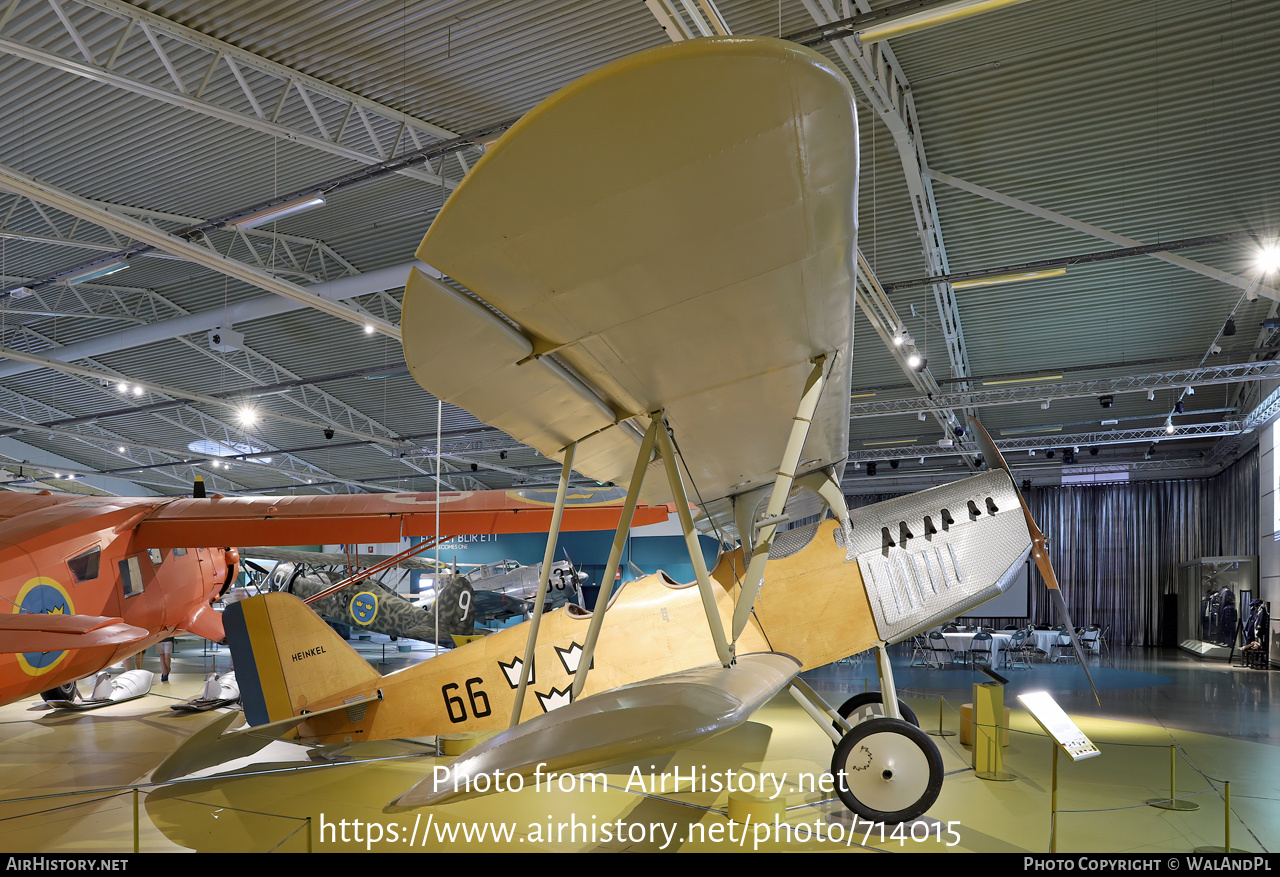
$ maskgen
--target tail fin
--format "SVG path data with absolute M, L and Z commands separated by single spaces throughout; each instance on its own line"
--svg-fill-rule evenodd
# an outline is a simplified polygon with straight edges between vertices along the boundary
M 223 615 L 226 638 L 232 652 L 246 718 L 253 727 L 297 715 L 301 710 L 331 695 L 362 686 L 376 685 L 381 676 L 311 609 L 295 596 L 280 591 L 249 598 L 228 606 Z
M 457 573 L 445 580 L 439 590 L 440 620 L 440 629 L 443 636 L 469 636 L 474 633 L 475 611 L 475 597 L 473 588 L 469 580 Z

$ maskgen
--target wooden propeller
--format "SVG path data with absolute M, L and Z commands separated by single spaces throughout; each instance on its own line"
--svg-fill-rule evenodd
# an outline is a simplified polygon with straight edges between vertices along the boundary
M 1024 497 L 1018 492 L 1019 499 L 1033 543 L 1032 556 L 1048 590 L 1056 615 L 1065 627 L 1075 655 L 1085 673 L 1096 700 L 1100 706 L 1100 698 L 1085 660 L 1085 654 L 1076 632 L 1048 554 L 1045 538 L 1035 521 Z M 1013 472 L 997 448 L 989 434 L 979 421 L 969 417 L 970 428 L 989 468 L 1001 468 L 1013 479 Z

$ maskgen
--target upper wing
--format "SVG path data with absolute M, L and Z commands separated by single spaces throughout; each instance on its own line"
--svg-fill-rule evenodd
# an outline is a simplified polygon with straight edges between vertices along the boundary
M 270 547 L 240 547 L 241 557 L 249 559 L 273 560 L 286 563 L 303 564 L 311 566 L 345 566 L 352 558 L 340 553 L 316 552 Z M 434 570 L 437 566 L 450 567 L 449 563 L 442 561 L 438 564 L 434 559 L 419 557 L 411 557 L 400 560 L 393 565 L 398 568 L 417 570 Z M 355 560 L 366 567 L 389 560 L 391 556 L 378 554 L 361 554 L 353 556 Z
M 555 493 L 537 489 L 516 489 L 505 491 L 363 495 L 260 497 L 217 497 L 175 500 L 156 510 L 137 526 L 137 546 L 154 548 L 250 545 L 305 545 L 361 542 L 388 543 L 410 536 L 548 532 Z M 562 530 L 613 529 L 621 512 L 621 491 L 615 488 L 575 488 L 565 510 Z M 666 507 L 636 509 L 636 523 L 657 523 L 667 520 Z
M 843 462 L 847 452 L 858 155 L 854 98 L 847 80 L 824 57 L 794 44 L 765 38 L 707 38 L 663 46 L 612 63 L 554 94 L 507 131 L 454 191 L 418 249 L 418 256 L 483 298 L 483 304 L 415 270 L 406 291 L 403 319 L 406 361 L 422 386 L 553 458 L 578 440 L 574 469 L 602 481 L 627 484 L 649 413 L 663 407 L 691 477 L 705 503 L 773 481 L 813 358 L 825 354 L 832 373 L 801 459 L 801 472 Z M 648 478 L 647 501 L 669 497 L 659 478 Z M 443 334 L 458 341 L 449 349 L 425 340 Z

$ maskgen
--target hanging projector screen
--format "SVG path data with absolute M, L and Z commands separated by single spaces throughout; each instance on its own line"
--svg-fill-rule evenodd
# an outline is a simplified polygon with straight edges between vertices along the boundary
M 1023 563 L 1018 573 L 1005 593 L 977 607 L 963 618 L 1029 618 L 1030 560 Z

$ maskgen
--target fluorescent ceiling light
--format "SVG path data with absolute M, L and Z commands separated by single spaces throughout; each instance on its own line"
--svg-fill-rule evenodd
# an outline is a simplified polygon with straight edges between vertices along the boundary
M 981 381 L 982 386 L 989 386 L 1005 384 L 1026 383 L 1038 381 L 1055 380 L 1060 380 L 1063 376 L 1059 374 L 1039 377 L 1006 379 L 993 381 Z
M 1020 3 L 1026 0 L 960 0 L 943 6 L 934 6 L 898 17 L 882 23 L 869 26 L 857 33 L 858 40 L 864 44 L 884 40 L 985 12 Z
M 229 224 L 241 229 L 253 228 L 266 223 L 277 220 L 324 205 L 328 202 L 321 192 L 318 191 L 251 213 Z
M 883 441 L 868 442 L 864 441 L 862 444 L 865 446 L 896 445 L 908 444 L 916 442 L 917 438 L 911 438 L 909 439 L 898 439 Z
M 1048 432 L 1060 432 L 1063 428 L 1059 425 L 1050 427 L 1024 427 L 1004 429 L 1000 430 L 1001 435 L 1017 435 Z
M 1059 267 L 1040 270 L 955 281 L 951 283 L 952 288 L 957 290 L 1016 282 L 1065 275 L 1066 267 Z
M 122 257 L 105 262 L 96 263 L 62 278 L 65 283 L 72 284 L 84 282 L 100 278 L 123 270 L 129 266 L 128 260 Z
M 851 399 L 873 397 L 876 396 L 876 392 L 865 392 L 867 393 L 853 394 L 850 397 Z

